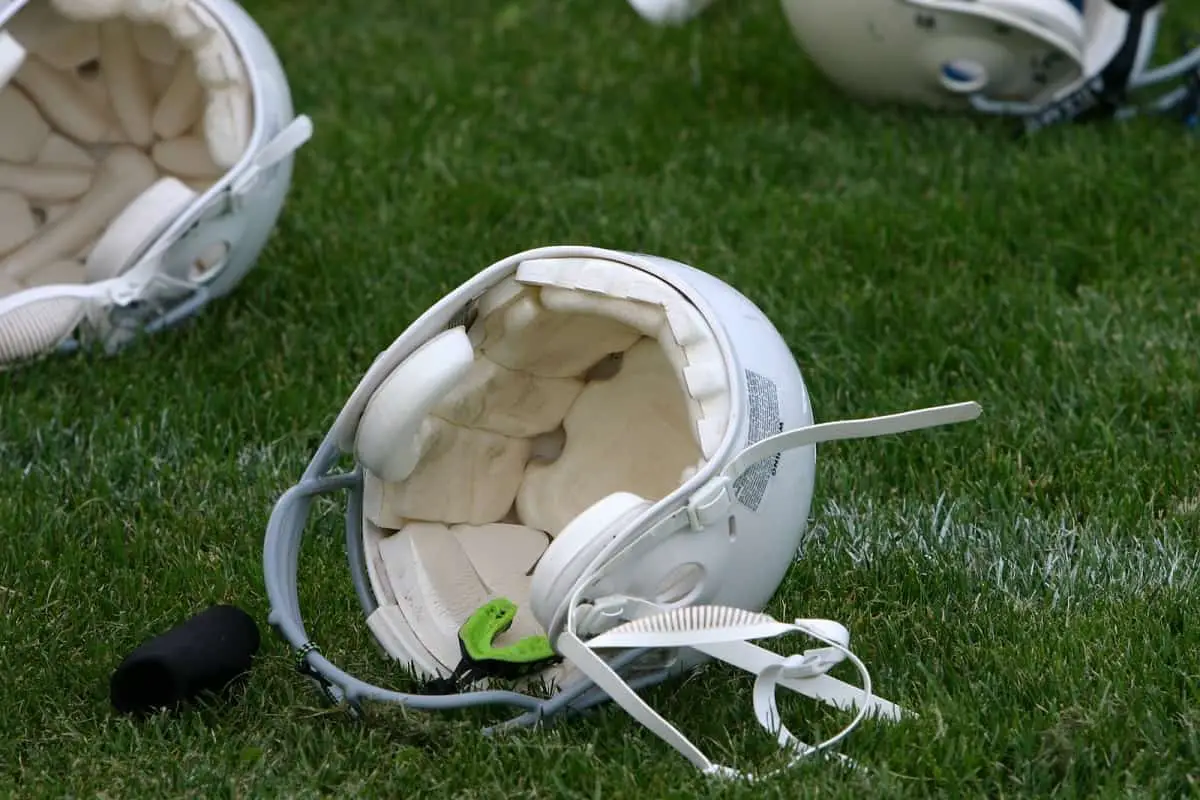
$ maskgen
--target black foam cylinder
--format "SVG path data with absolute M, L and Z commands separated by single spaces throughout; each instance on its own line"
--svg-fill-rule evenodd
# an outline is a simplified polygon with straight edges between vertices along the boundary
M 252 660 L 260 645 L 259 629 L 253 619 L 239 608 L 228 605 L 214 605 L 164 633 L 146 641 L 120 663 L 110 679 L 110 695 L 113 706 L 121 713 L 144 713 L 161 709 L 171 709 L 206 692 L 218 693 L 250 669 Z

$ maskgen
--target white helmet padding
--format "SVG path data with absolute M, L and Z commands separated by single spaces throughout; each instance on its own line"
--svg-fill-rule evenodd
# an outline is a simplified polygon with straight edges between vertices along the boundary
M 335 697 L 372 698 L 432 709 L 493 702 L 521 706 L 536 717 L 612 696 L 644 722 L 649 719 L 632 689 L 716 657 L 763 675 L 767 650 L 721 646 L 742 627 L 682 625 L 669 644 L 597 654 L 585 640 L 646 616 L 714 606 L 758 612 L 770 601 L 800 545 L 812 496 L 816 441 L 891 433 L 973 419 L 979 406 L 964 404 L 874 420 L 815 426 L 802 377 L 783 339 L 750 301 L 713 276 L 664 259 L 585 247 L 552 247 L 518 254 L 489 267 L 429 310 L 376 359 L 343 409 L 299 484 L 280 499 L 272 516 L 263 553 L 272 624 L 301 653 L 302 665 Z M 478 608 L 501 597 L 516 603 L 516 615 L 497 647 L 543 635 L 563 660 L 539 667 L 513 686 L 526 691 L 533 681 L 552 685 L 558 696 L 544 701 L 516 692 L 466 691 L 446 698 L 390 692 L 356 681 L 322 658 L 303 630 L 296 593 L 296 553 L 312 495 L 348 487 L 347 540 L 352 571 L 369 627 L 387 653 L 427 680 L 454 676 L 464 657 L 459 633 Z M 839 655 L 804 680 L 793 668 L 784 684 L 827 702 L 896 717 L 896 707 L 824 675 Z M 327 477 L 340 452 L 353 455 L 358 469 L 348 477 Z M 837 623 L 804 625 L 824 642 Z M 669 725 L 653 723 L 655 732 L 677 745 Z M 713 767 L 682 748 L 704 770 Z
M 312 133 L 307 118 L 294 119 L 283 69 L 261 30 L 233 0 L 18 0 L 0 8 L 0 368 L 95 340 L 115 352 L 140 329 L 155 329 L 197 310 L 206 300 L 229 292 L 252 266 L 276 221 L 289 185 L 291 153 Z

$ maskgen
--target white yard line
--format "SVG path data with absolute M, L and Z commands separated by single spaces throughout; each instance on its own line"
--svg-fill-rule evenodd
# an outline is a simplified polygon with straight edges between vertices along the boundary
M 910 554 L 936 562 L 940 566 L 956 566 L 1008 595 L 1024 598 L 1049 593 L 1053 605 L 1081 599 L 1099 592 L 1124 595 L 1165 588 L 1190 589 L 1200 586 L 1200 551 L 1174 531 L 1170 521 L 1144 520 L 1140 530 L 1108 529 L 1061 520 L 1015 517 L 1002 524 L 978 524 L 965 509 L 941 500 L 934 506 L 881 507 L 866 499 L 845 505 L 830 500 L 815 514 L 804 553 L 813 558 L 827 552 L 848 553 L 855 562 Z

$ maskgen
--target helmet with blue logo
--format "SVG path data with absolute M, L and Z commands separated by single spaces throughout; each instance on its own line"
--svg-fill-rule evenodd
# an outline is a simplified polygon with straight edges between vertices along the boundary
M 814 65 L 835 85 L 858 100 L 951 110 L 958 109 L 1020 118 L 1028 132 L 1064 121 L 1128 117 L 1143 111 L 1175 113 L 1192 124 L 1200 97 L 1200 46 L 1165 65 L 1150 67 L 1166 3 L 1161 0 L 780 0 L 792 32 Z M 697 14 L 713 0 L 630 0 L 631 5 L 646 19 L 659 24 L 681 23 Z

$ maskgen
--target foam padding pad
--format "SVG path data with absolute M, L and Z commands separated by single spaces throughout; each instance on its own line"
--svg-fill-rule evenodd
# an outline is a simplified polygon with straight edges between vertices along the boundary
M 547 538 L 540 532 L 519 525 L 449 526 L 432 523 L 412 523 L 381 541 L 379 547 L 390 588 L 404 619 L 418 639 L 441 664 L 451 667 L 459 660 L 458 628 L 483 604 L 499 596 L 507 597 L 523 609 L 528 600 L 528 579 L 524 577 L 545 549 Z M 540 632 L 531 613 L 519 610 L 512 627 L 497 639 L 503 645 Z
M 72 334 L 87 312 L 87 304 L 79 298 L 50 296 L 21 304 L 0 315 L 0 365 L 15 364 L 41 355 L 56 347 Z
M 119 712 L 142 713 L 164 708 L 171 708 L 208 692 L 221 692 L 235 679 L 247 672 L 260 645 L 260 635 L 254 620 L 241 609 L 226 605 L 215 605 L 144 643 L 118 665 L 110 681 L 111 702 Z
M 525 261 L 518 267 L 517 280 L 524 285 L 541 287 L 540 301 L 548 310 L 566 315 L 589 314 L 611 318 L 659 342 L 675 370 L 685 395 L 685 404 L 706 458 L 715 454 L 728 424 L 728 386 L 723 357 L 716 341 L 699 311 L 673 288 L 652 275 L 605 260 L 590 258 L 561 258 Z
M 531 437 L 557 428 L 568 410 L 584 387 L 583 381 L 573 378 L 542 378 L 529 373 L 511 370 L 484 357 L 476 359 L 461 383 L 452 388 L 433 411 L 437 417 L 457 425 L 489 431 L 512 437 Z
M 0 190 L 0 256 L 11 252 L 30 240 L 37 232 L 38 224 L 28 201 L 20 194 L 12 191 Z
M 78 201 L 62 216 L 42 229 L 38 236 L 0 261 L 0 267 L 16 278 L 24 278 L 49 263 L 73 257 L 97 240 L 109 224 L 131 203 L 156 182 L 158 175 L 152 162 L 140 151 L 128 145 L 118 145 L 109 151 L 93 176 L 81 171 L 82 180 L 79 187 L 71 187 L 68 199 L 78 196 Z M 20 191 L 27 197 L 34 196 L 35 190 L 46 192 L 71 178 L 77 171 L 61 168 L 40 167 L 42 174 L 37 183 L 27 182 Z M 50 175 L 57 176 L 56 181 L 50 182 Z M 77 196 L 75 188 L 84 188 Z
M 589 314 L 561 314 L 549 310 L 540 304 L 535 290 L 522 290 L 477 321 L 470 330 L 471 342 L 490 360 L 511 370 L 525 371 L 540 377 L 559 378 L 579 376 L 610 353 L 625 351 L 639 338 L 638 332 L 616 320 Z
M 0 272 L 24 289 L 60 282 L 64 275 L 76 283 L 98 282 L 122 275 L 183 210 L 245 156 L 254 130 L 251 76 L 226 26 L 202 0 L 33 0 L 19 7 L 0 31 L 0 193 L 8 193 L 0 209 Z M 74 261 L 86 266 L 81 274 L 60 266 Z M 58 278 L 42 274 L 52 267 Z M 29 218 L 37 221 L 30 234 Z
M 114 219 L 92 248 L 85 262 L 86 278 L 92 282 L 110 279 L 121 275 L 145 249 L 197 198 L 198 194 L 175 178 L 164 178 L 156 182 L 133 201 Z
M 484 524 L 502 519 L 512 505 L 532 448 L 532 440 L 512 438 L 489 432 L 459 427 L 435 418 L 428 418 L 421 425 L 416 446 L 408 447 L 421 458 L 412 473 L 403 481 L 385 482 L 368 473 L 364 485 L 364 513 L 376 524 L 385 528 L 398 528 L 407 520 L 434 520 L 450 523 Z
M 387 482 L 404 480 L 415 469 L 423 453 L 422 446 L 432 446 L 435 437 L 427 431 L 423 443 L 418 435 L 429 412 L 469 371 L 475 357 L 465 330 L 460 327 L 445 331 L 427 342 L 396 367 L 371 396 L 358 422 L 354 436 L 354 454 L 365 469 Z
M 530 463 L 517 496 L 517 509 L 523 522 L 556 536 L 576 514 L 609 494 L 628 491 L 645 497 L 663 497 L 678 486 L 684 470 L 702 463 L 702 455 L 689 426 L 689 420 L 672 366 L 655 340 L 644 339 L 626 353 L 620 372 L 608 381 L 591 383 L 584 389 L 565 418 L 566 442 L 561 456 L 551 464 Z

